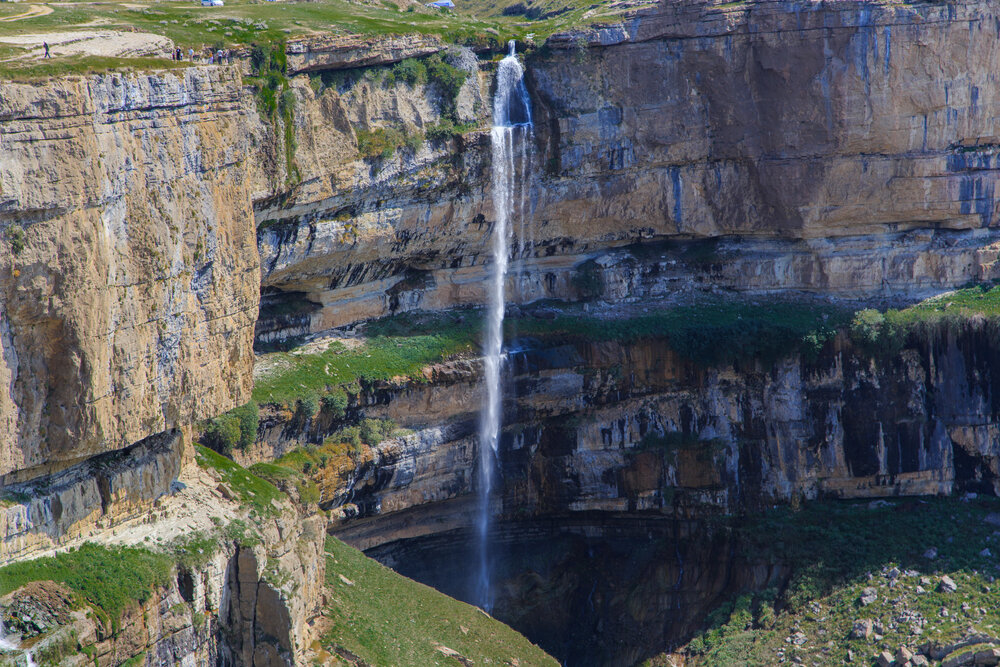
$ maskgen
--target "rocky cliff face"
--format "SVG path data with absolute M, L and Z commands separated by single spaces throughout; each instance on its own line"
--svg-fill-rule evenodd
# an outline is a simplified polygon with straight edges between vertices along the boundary
M 162 469 L 155 477 L 175 486 L 170 494 L 129 517 L 122 516 L 127 503 L 108 504 L 118 510 L 114 516 L 99 516 L 96 527 L 72 515 L 95 504 L 85 496 L 89 483 L 104 488 L 109 486 L 124 494 L 132 490 L 119 481 L 130 462 L 95 461 L 93 469 L 73 471 L 74 486 L 59 478 L 48 498 L 42 494 L 28 505 L 32 514 L 45 502 L 50 521 L 45 537 L 58 536 L 60 546 L 78 547 L 85 541 L 104 547 L 124 545 L 158 549 L 170 555 L 184 554 L 170 570 L 167 582 L 157 586 L 147 600 L 128 603 L 119 619 L 80 606 L 92 602 L 51 581 L 34 581 L 0 598 L 0 617 L 23 647 L 30 648 L 37 662 L 65 667 L 130 664 L 143 665 L 261 665 L 281 667 L 307 663 L 306 654 L 317 634 L 314 624 L 320 610 L 325 567 L 324 555 L 325 518 L 302 510 L 284 499 L 274 501 L 261 512 L 251 512 L 214 473 L 196 466 L 187 467 L 176 482 L 177 471 Z M 9 651 L 9 641 L 0 652 L 0 664 L 21 667 L 24 655 Z M 163 443 L 142 443 L 150 458 Z M 128 451 L 128 457 L 139 458 L 136 451 Z M 143 473 L 154 476 L 148 465 Z
M 500 451 L 501 479 L 495 512 L 511 520 L 589 512 L 644 513 L 686 519 L 756 510 L 771 505 L 821 497 L 855 498 L 952 493 L 953 489 L 1000 494 L 1000 452 L 996 451 L 998 377 L 993 325 L 980 322 L 956 330 L 943 326 L 891 357 L 872 356 L 841 336 L 815 360 L 793 355 L 775 361 L 747 360 L 731 365 L 702 366 L 677 355 L 663 341 L 575 344 L 527 348 L 512 356 Z M 356 396 L 354 409 L 368 417 L 391 418 L 414 431 L 331 463 L 317 475 L 325 504 L 334 507 L 344 523 L 337 533 L 361 548 L 469 525 L 476 466 L 476 429 L 481 379 L 478 364 L 462 362 L 439 366 L 431 383 L 378 384 Z M 275 445 L 321 439 L 337 423 L 317 423 L 303 433 L 304 421 L 290 417 L 273 421 L 264 435 Z
M 905 6 L 847 2 L 806 5 L 695 2 L 662 4 L 617 27 L 557 36 L 528 57 L 528 78 L 535 110 L 535 149 L 529 157 L 530 191 L 525 228 L 516 242 L 507 297 L 517 301 L 580 297 L 572 278 L 589 259 L 619 265 L 615 247 L 696 237 L 722 240 L 737 261 L 714 271 L 688 264 L 670 286 L 651 276 L 659 270 L 655 256 L 629 257 L 631 273 L 648 279 L 613 296 L 638 298 L 704 282 L 760 291 L 799 289 L 853 296 L 919 296 L 969 281 L 997 278 L 995 119 L 987 110 L 997 91 L 989 73 L 995 69 L 995 8 L 981 3 Z M 311 165 L 304 183 L 341 183 L 336 196 L 300 187 L 278 202 L 258 201 L 257 220 L 283 223 L 260 234 L 265 283 L 272 302 L 299 305 L 286 333 L 302 333 L 394 311 L 481 302 L 485 242 L 491 227 L 487 137 L 470 134 L 449 163 L 404 157 L 370 165 L 371 177 L 362 177 L 358 162 L 345 174 L 331 170 L 329 161 L 313 161 L 310 137 L 328 135 L 343 115 L 325 111 L 334 99 L 361 115 L 374 108 L 357 97 L 327 93 L 321 106 L 307 105 L 297 120 L 300 160 Z M 405 100 L 398 90 L 387 99 Z
M 258 257 L 254 242 L 246 167 L 248 141 L 240 125 L 242 97 L 239 75 L 231 69 L 207 68 L 146 75 L 118 74 L 55 81 L 45 86 L 5 83 L 0 98 L 0 337 L 0 474 L 4 484 L 45 474 L 90 456 L 124 448 L 148 437 L 217 413 L 245 401 L 251 385 L 251 342 L 258 301 Z

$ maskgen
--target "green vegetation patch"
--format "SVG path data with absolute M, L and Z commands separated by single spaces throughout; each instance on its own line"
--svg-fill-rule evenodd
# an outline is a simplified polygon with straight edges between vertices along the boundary
M 455 659 L 446 657 L 442 647 L 455 651 L 473 664 L 538 666 L 545 665 L 558 666 L 557 662 L 514 630 L 469 605 L 450 598 L 433 589 L 401 576 L 334 538 L 328 538 L 326 580 L 330 602 L 325 611 L 332 627 L 322 639 L 323 646 L 331 651 L 345 649 L 370 665 L 412 665 L 459 664 Z
M 788 663 L 843 665 L 849 648 L 859 663 L 869 665 L 875 652 L 906 646 L 913 649 L 927 641 L 946 645 L 963 637 L 969 625 L 991 636 L 1000 636 L 1000 610 L 995 603 L 996 554 L 1000 554 L 1000 537 L 994 533 L 1000 514 L 998 499 L 910 498 L 875 503 L 819 502 L 771 511 L 758 518 L 731 522 L 740 551 L 751 564 L 787 566 L 791 574 L 786 590 L 742 593 L 710 615 L 707 629 L 687 645 L 692 665 L 776 665 L 781 651 Z M 855 621 L 871 620 L 874 629 L 868 638 L 852 636 Z M 950 593 L 941 586 L 946 575 L 958 588 Z
M 196 461 L 202 468 L 214 470 L 242 503 L 250 508 L 252 513 L 262 516 L 267 516 L 275 513 L 276 509 L 273 501 L 282 501 L 286 496 L 271 483 L 249 472 L 240 465 L 216 452 L 201 445 L 196 445 Z
M 245 449 L 255 443 L 259 420 L 259 407 L 255 402 L 251 401 L 219 416 L 206 421 L 201 424 L 201 442 L 208 447 L 226 456 L 230 456 L 234 448 Z
M 405 127 L 401 130 L 397 128 L 392 127 L 388 128 L 377 128 L 371 131 L 365 130 L 356 130 L 359 153 L 366 159 L 390 159 L 396 151 L 404 146 L 413 153 L 422 146 L 424 139 L 424 134 L 412 127 Z
M 264 355 L 273 370 L 257 380 L 252 398 L 259 403 L 271 403 L 292 406 L 302 397 L 311 394 L 317 395 L 324 404 L 328 397 L 341 395 L 345 387 L 352 388 L 356 394 L 358 381 L 387 380 L 396 376 L 415 377 L 424 366 L 456 354 L 473 351 L 478 331 L 446 316 L 440 320 L 442 326 L 433 332 L 411 335 L 401 332 L 397 335 L 382 335 L 380 327 L 370 328 L 371 337 L 358 347 L 350 348 L 339 342 L 334 342 L 324 351 L 312 354 L 278 352 Z M 331 397 L 330 402 L 339 400 Z
M 873 309 L 863 309 L 854 314 L 850 327 L 852 341 L 873 355 L 890 356 L 896 354 L 915 336 L 927 337 L 928 333 L 949 328 L 956 329 L 971 321 L 984 319 L 995 325 L 1000 321 L 1000 286 L 992 283 L 968 287 L 940 295 L 903 309 L 890 309 L 883 312 Z
M 821 302 L 774 301 L 762 303 L 741 299 L 711 298 L 699 303 L 642 313 L 624 313 L 618 318 L 593 316 L 574 308 L 564 308 L 547 319 L 528 315 L 505 319 L 505 336 L 521 335 L 538 337 L 544 340 L 572 342 L 613 341 L 629 343 L 645 339 L 666 339 L 675 351 L 692 360 L 706 365 L 755 358 L 772 359 L 796 351 L 814 354 L 843 327 L 850 321 L 851 311 Z M 439 324 L 447 325 L 447 321 L 429 314 L 405 314 L 370 324 L 368 330 L 396 334 L 407 331 L 414 335 L 435 330 Z M 475 311 L 464 317 L 465 326 L 477 331 L 482 325 L 482 313 Z
M 165 70 L 189 67 L 191 63 L 177 62 L 163 58 L 148 57 L 128 58 L 93 56 L 71 56 L 40 60 L 23 58 L 11 61 L 0 62 L 0 81 L 29 81 L 62 76 L 101 74 L 113 71 L 117 72 Z
M 0 596 L 5 595 L 31 582 L 51 580 L 65 585 L 80 596 L 81 600 L 91 605 L 111 623 L 111 627 L 117 632 L 122 615 L 129 604 L 146 602 L 157 587 L 167 586 L 174 563 L 169 555 L 151 552 L 145 549 L 128 547 L 108 547 L 86 542 L 77 549 L 55 555 L 16 563 L 0 568 Z

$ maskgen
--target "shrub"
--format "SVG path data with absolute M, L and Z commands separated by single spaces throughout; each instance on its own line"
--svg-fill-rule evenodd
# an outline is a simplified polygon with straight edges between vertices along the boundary
M 426 83 L 428 79 L 428 68 L 420 59 L 410 58 L 400 62 L 393 67 L 390 74 L 390 80 L 402 81 L 412 86 Z
M 391 158 L 397 148 L 403 145 L 406 136 L 401 131 L 395 128 L 377 128 L 373 131 L 363 130 L 357 130 L 358 151 L 365 159 L 373 159 L 377 158 L 386 159 Z
M 333 418 L 340 418 L 344 417 L 346 408 L 348 401 L 346 394 L 342 390 L 324 395 L 322 399 L 322 409 Z
M 318 396 L 314 392 L 310 392 L 298 399 L 296 411 L 299 416 L 306 419 L 310 419 L 314 417 L 318 414 L 320 408 Z
M 240 429 L 240 434 L 237 445 L 240 449 L 244 449 L 254 444 L 256 438 L 259 421 L 259 408 L 256 402 L 251 401 L 246 404 L 235 409 L 230 412 L 238 421 Z
M 227 413 L 208 421 L 201 439 L 203 445 L 225 456 L 230 456 L 235 446 L 239 443 L 241 434 L 239 419 L 234 415 Z
M 415 153 L 423 145 L 424 137 L 423 133 L 416 131 L 410 131 L 412 132 L 407 132 L 404 141 L 404 145 L 411 151 Z
M 427 126 L 425 131 L 425 135 L 427 139 L 434 142 L 445 141 L 449 140 L 453 137 L 476 127 L 475 122 L 456 124 L 450 118 L 442 117 L 438 122 Z
M 853 342 L 871 355 L 893 355 L 898 353 L 905 343 L 907 327 L 904 316 L 898 311 L 890 310 L 884 314 L 872 309 L 866 309 L 856 312 L 850 326 L 850 335 Z
M 457 97 L 468 76 L 468 73 L 445 62 L 439 53 L 427 58 L 426 64 L 428 79 L 431 84 L 437 87 L 442 97 L 443 104 L 442 109 L 442 115 L 455 119 Z
M 305 481 L 300 483 L 296 486 L 299 496 L 300 502 L 304 504 L 310 504 L 319 503 L 321 495 L 318 486 L 314 483 L 310 481 Z
M 387 438 L 395 431 L 397 427 L 393 419 L 375 419 L 369 418 L 363 420 L 361 424 L 359 433 L 361 441 L 369 445 L 375 445 Z
M 252 401 L 246 404 L 205 422 L 201 439 L 202 444 L 219 453 L 230 456 L 234 448 L 244 449 L 250 446 L 255 442 L 259 420 L 259 409 L 257 403 Z
M 12 251 L 16 255 L 20 253 L 25 248 L 26 240 L 26 235 L 24 229 L 16 222 L 9 225 L 5 231 L 5 236 L 11 246 Z

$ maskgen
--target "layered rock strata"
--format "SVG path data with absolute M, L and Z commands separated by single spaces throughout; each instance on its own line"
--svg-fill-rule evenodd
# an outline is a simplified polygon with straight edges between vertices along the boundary
M 509 518 L 589 512 L 644 513 L 694 519 L 816 497 L 860 498 L 947 493 L 957 490 L 1000 493 L 1000 451 L 995 450 L 1000 372 L 992 323 L 972 322 L 959 327 L 934 326 L 897 354 L 875 357 L 840 335 L 815 360 L 798 355 L 772 361 L 746 360 L 731 365 L 701 366 L 676 354 L 661 340 L 529 346 L 511 356 L 500 457 L 502 476 L 496 511 Z M 479 365 L 461 362 L 441 366 L 434 382 L 375 384 L 353 398 L 348 417 L 390 418 L 415 432 L 337 459 L 315 473 L 325 504 L 344 522 L 337 533 L 361 548 L 460 527 L 471 518 L 465 503 L 474 488 L 476 411 L 481 397 Z M 288 421 L 275 416 L 262 434 L 271 447 L 288 447 L 319 441 L 341 423 L 320 417 L 312 424 L 290 415 Z
M 996 119 L 986 111 L 999 92 L 990 73 L 996 68 L 995 8 L 982 3 L 889 5 L 847 2 L 812 4 L 691 2 L 661 4 L 616 27 L 558 35 L 528 57 L 527 75 L 535 111 L 535 150 L 525 156 L 531 194 L 518 230 L 509 299 L 578 298 L 572 278 L 587 262 L 635 241 L 702 238 L 725 239 L 739 260 L 719 277 L 695 267 L 689 279 L 763 291 L 801 289 L 859 297 L 916 296 L 996 275 Z M 264 317 L 263 341 L 346 324 L 369 317 L 416 308 L 437 309 L 481 301 L 487 240 L 492 228 L 487 135 L 470 133 L 447 162 L 398 155 L 387 161 L 353 165 L 346 173 L 316 162 L 305 182 L 338 183 L 332 192 L 299 189 L 278 200 L 257 200 L 257 221 L 270 223 L 259 235 L 268 297 L 278 313 L 284 300 L 301 305 L 290 324 Z M 343 113 L 325 115 L 309 105 L 297 121 L 301 158 L 310 161 L 309 137 L 336 126 Z M 644 298 L 650 290 L 638 289 L 615 297 Z M 360 115 L 373 107 L 366 104 L 347 114 Z
M 238 72 L 229 68 L 190 68 L 176 73 L 118 74 L 55 80 L 45 87 L 5 82 L 0 95 L 0 446 L 0 484 L 46 475 L 91 456 L 119 449 L 245 402 L 251 386 L 252 332 L 257 313 L 259 262 L 254 240 L 246 164 L 248 145 L 240 121 L 244 101 Z
M 158 498 L 177 490 L 176 481 L 181 469 L 184 438 L 180 431 L 172 431 L 147 438 L 123 450 L 96 456 L 52 474 L 4 487 L 4 497 L 0 502 L 0 564 L 41 550 L 47 550 L 67 541 L 98 534 L 151 512 Z

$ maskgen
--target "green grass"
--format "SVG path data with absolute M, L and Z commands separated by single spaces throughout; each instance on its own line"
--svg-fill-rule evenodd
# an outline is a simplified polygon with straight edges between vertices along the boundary
M 981 317 L 1000 321 L 1000 286 L 969 287 L 898 311 L 856 311 L 818 301 L 707 297 L 695 303 L 641 313 L 627 313 L 617 318 L 592 316 L 577 306 L 563 304 L 551 320 L 528 315 L 505 319 L 505 337 L 529 336 L 550 344 L 613 341 L 627 344 L 642 340 L 662 339 L 681 356 L 704 366 L 724 364 L 756 359 L 767 362 L 798 351 L 808 358 L 815 356 L 839 331 L 849 331 L 855 343 L 873 351 L 897 353 L 913 334 L 929 335 L 944 325 L 958 326 Z M 293 405 L 304 396 L 329 394 L 367 382 L 400 376 L 420 380 L 423 367 L 456 355 L 476 352 L 483 328 L 483 312 L 475 309 L 461 309 L 443 313 L 407 313 L 371 322 L 365 328 L 366 342 L 354 350 L 336 342 L 322 353 L 306 354 L 283 352 L 264 355 L 273 370 L 257 381 L 253 395 L 255 402 Z
M 253 399 L 259 403 L 271 403 L 293 405 L 300 398 L 311 393 L 323 395 L 360 381 L 386 380 L 398 376 L 413 377 L 426 365 L 459 353 L 473 351 L 476 333 L 472 328 L 459 326 L 443 327 L 438 332 L 415 335 L 381 335 L 376 333 L 357 349 L 347 349 L 343 344 L 334 343 L 325 351 L 314 354 L 299 354 L 280 352 L 265 355 L 269 363 L 276 365 L 276 370 L 257 380 L 253 391 Z
M 29 81 L 42 78 L 76 75 L 100 74 L 111 71 L 143 71 L 177 69 L 189 67 L 188 63 L 176 62 L 162 58 L 145 57 L 139 58 L 127 58 L 88 56 L 74 56 L 40 60 L 20 60 L 0 62 L 0 80 L 11 81 Z
M 272 515 L 276 510 L 272 501 L 282 501 L 286 496 L 271 483 L 251 473 L 235 462 L 201 445 L 196 445 L 196 461 L 202 468 L 214 470 L 244 505 L 249 507 L 252 513 L 262 516 Z
M 850 327 L 851 339 L 858 345 L 873 355 L 891 356 L 896 354 L 914 337 L 925 338 L 943 330 L 960 328 L 974 321 L 984 320 L 996 327 L 1000 322 L 1000 285 L 985 284 L 965 288 L 943 294 L 902 309 L 891 309 L 881 312 L 874 309 L 861 310 L 854 314 Z
M 773 302 L 757 304 L 744 300 L 712 299 L 696 305 L 682 306 L 621 319 L 607 319 L 588 316 L 558 316 L 551 320 L 524 318 L 512 324 L 520 334 L 559 338 L 575 342 L 598 341 L 614 341 L 629 343 L 644 339 L 666 339 L 672 349 L 687 358 L 704 365 L 728 363 L 744 359 L 774 359 L 794 351 L 817 352 L 847 320 L 848 313 L 837 307 L 813 303 Z
M 502 665 L 519 664 L 523 667 L 539 665 L 558 665 L 556 661 L 515 631 L 471 606 L 448 597 L 433 589 L 401 576 L 334 538 L 328 538 L 326 580 L 330 602 L 325 610 L 332 627 L 321 640 L 327 651 L 340 646 L 373 666 L 459 664 L 452 658 L 446 658 L 435 646 L 442 645 L 456 651 L 477 665 L 488 664 Z M 340 576 L 347 578 L 352 584 L 345 583 Z
M 622 10 L 607 3 L 594 3 L 583 0 L 544 0 L 533 3 L 529 15 L 505 15 L 504 11 L 518 0 L 474 0 L 462 3 L 457 9 L 446 11 L 414 5 L 403 10 L 391 2 L 359 3 L 342 0 L 270 3 L 257 0 L 227 0 L 225 7 L 205 8 L 181 0 L 143 1 L 126 2 L 72 2 L 53 5 L 53 14 L 0 24 L 0 36 L 89 29 L 98 21 L 101 29 L 137 30 L 167 36 L 183 49 L 222 48 L 254 44 L 267 45 L 314 33 L 381 35 L 417 34 L 436 35 L 447 43 L 482 46 L 501 54 L 506 48 L 506 39 L 524 39 L 530 32 L 538 41 L 553 33 L 619 16 Z M 175 65 L 167 59 L 98 59 L 57 56 L 50 61 L 25 63 L 14 60 L 0 64 L 0 77 L 30 78 L 128 68 L 156 69 Z M 0 17 L 24 12 L 25 4 L 0 7 Z M 15 47 L 0 46 L 0 58 L 16 51 Z
M 505 319 L 505 336 L 531 336 L 550 341 L 579 342 L 615 341 L 629 343 L 647 339 L 666 339 L 674 350 L 686 357 L 702 364 L 726 363 L 745 358 L 775 358 L 795 350 L 815 352 L 841 328 L 850 321 L 851 311 L 819 302 L 773 301 L 762 303 L 740 298 L 713 298 L 704 299 L 696 304 L 656 310 L 648 313 L 629 313 L 617 318 L 594 317 L 573 306 L 563 306 L 560 313 L 550 320 L 530 316 Z M 395 336 L 428 334 L 441 328 L 455 331 L 454 316 L 417 313 L 395 316 L 369 325 L 369 332 Z M 476 336 L 482 327 L 482 315 L 479 310 L 461 315 L 467 336 Z
M 996 555 L 980 555 L 984 548 L 1000 554 L 996 527 L 983 521 L 987 514 L 1000 511 L 1000 500 L 984 497 L 967 503 L 955 498 L 893 499 L 890 507 L 870 509 L 866 503 L 832 502 L 808 503 L 799 510 L 788 508 L 772 511 L 756 519 L 734 520 L 740 552 L 752 563 L 781 564 L 791 569 L 787 590 L 742 594 L 713 613 L 707 621 L 708 628 L 687 646 L 694 665 L 775 665 L 778 649 L 785 649 L 788 662 L 796 655 L 806 664 L 841 665 L 849 648 L 861 664 L 870 664 L 872 655 L 884 646 L 893 652 L 903 644 L 912 648 L 926 641 L 946 643 L 959 639 L 969 625 L 994 636 L 1000 635 L 1000 610 L 995 603 Z M 883 623 L 882 641 L 849 638 L 853 622 L 866 617 Z M 898 620 L 905 609 L 927 619 L 921 634 L 913 634 L 910 623 Z M 937 589 L 943 574 L 949 574 L 959 587 L 951 595 Z M 876 588 L 878 600 L 863 608 L 858 601 L 863 588 Z M 801 649 L 784 641 L 798 628 L 810 639 Z M 886 572 L 895 566 L 902 574 L 892 587 Z M 934 561 L 922 556 L 931 545 L 939 551 Z M 939 613 L 943 607 L 950 611 L 946 618 Z
M 15 563 L 0 569 L 0 596 L 5 595 L 30 582 L 51 580 L 65 585 L 101 613 L 116 632 L 122 615 L 129 604 L 147 601 L 156 587 L 167 585 L 175 561 L 168 555 L 130 547 L 106 547 L 86 542 L 77 549 L 47 557 Z

